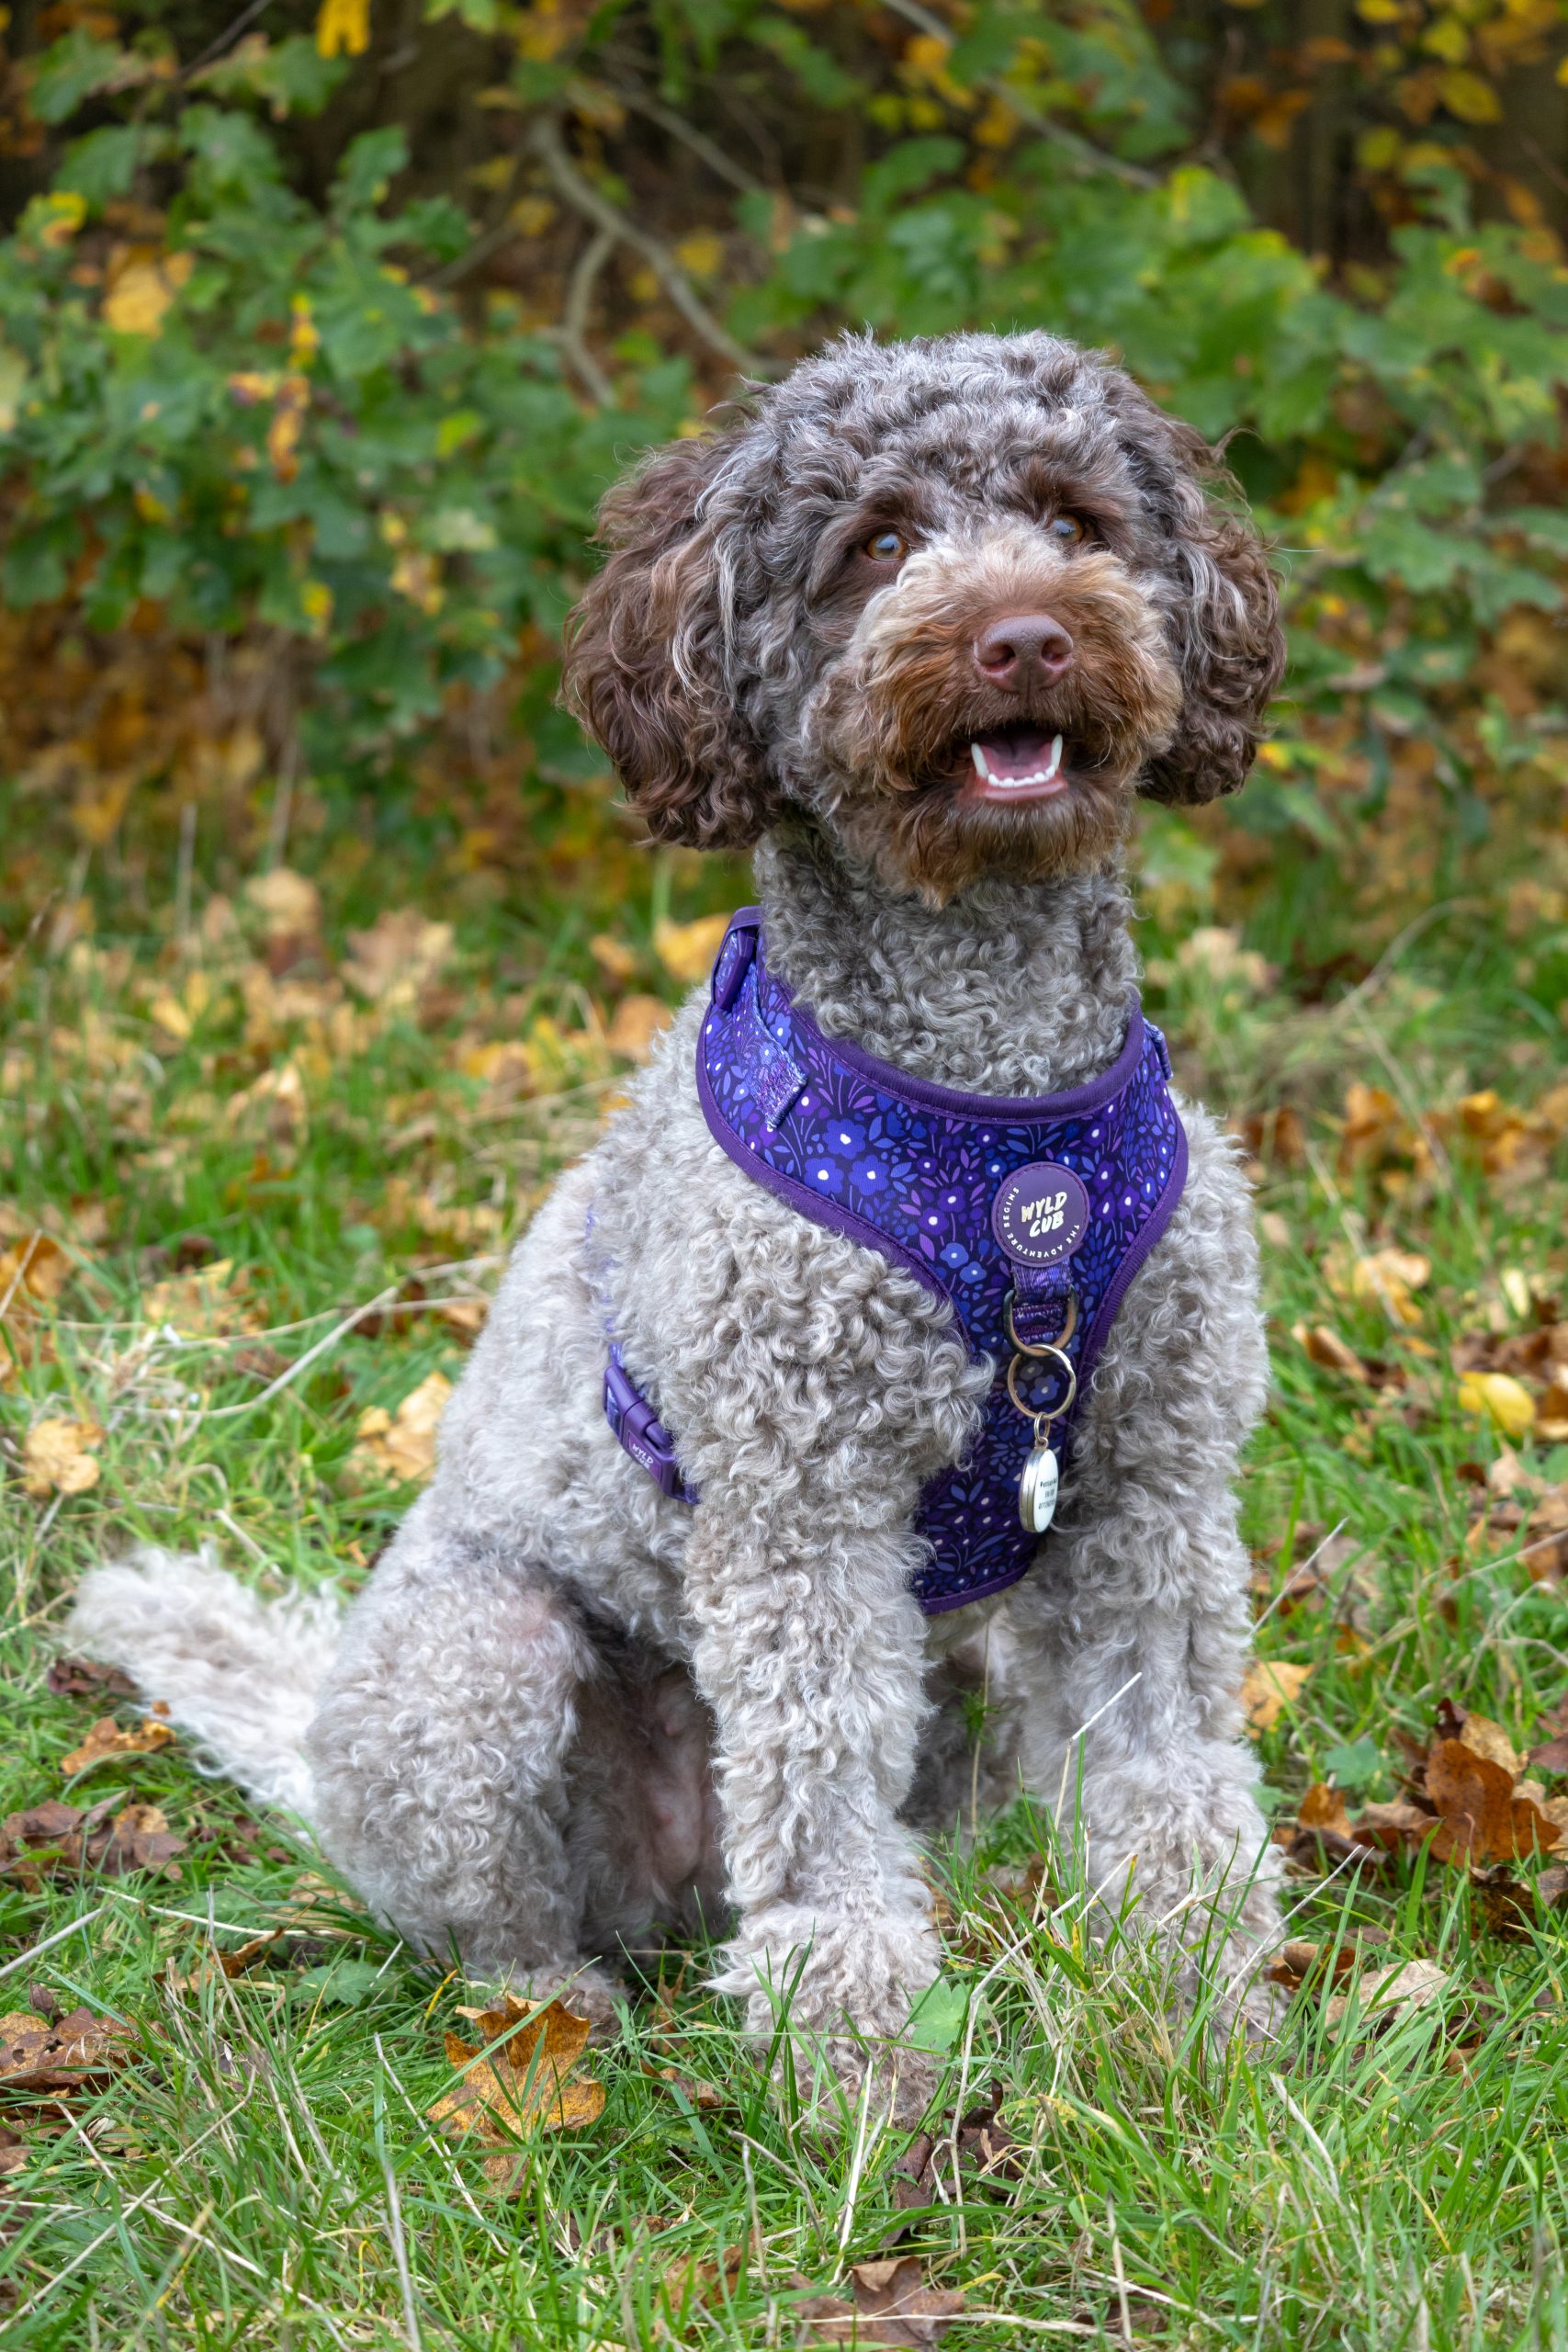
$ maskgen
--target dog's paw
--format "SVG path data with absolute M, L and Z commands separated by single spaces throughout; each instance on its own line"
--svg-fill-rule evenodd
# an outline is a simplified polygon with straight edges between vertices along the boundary
M 878 2120 L 908 2124 L 923 2111 L 935 2088 L 938 2071 L 928 2054 L 902 2041 L 912 2007 L 940 1972 L 940 1952 L 931 1921 L 923 1913 L 842 1919 L 790 1905 L 745 1920 L 714 1985 L 746 1999 L 748 2030 L 759 2043 L 777 2043 L 773 2073 L 777 2090 L 827 2137 L 851 2127 L 864 2100 Z

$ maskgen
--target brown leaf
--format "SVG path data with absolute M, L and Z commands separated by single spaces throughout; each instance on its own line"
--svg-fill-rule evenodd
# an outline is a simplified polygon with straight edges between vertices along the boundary
M 1292 1327 L 1292 1336 L 1314 1363 L 1365 1385 L 1370 1385 L 1370 1374 L 1366 1365 L 1353 1349 L 1326 1325 L 1309 1326 L 1302 1321 Z
M 592 2077 L 570 2080 L 587 2043 L 592 2021 L 567 2009 L 558 1999 L 532 2007 L 505 1995 L 501 2005 L 479 2012 L 481 2044 L 472 2046 L 449 2030 L 443 2038 L 449 2065 L 461 2072 L 461 2080 L 427 2110 L 455 2138 L 472 2132 L 495 2153 L 485 2157 L 484 2172 L 498 2186 L 515 2185 L 521 2137 L 533 2127 L 549 2131 L 581 2127 L 597 2120 L 604 2106 L 605 2087 Z M 490 2044 L 502 2045 L 483 2054 Z
M 72 1657 L 57 1657 L 50 1662 L 46 1676 L 47 1688 L 57 1695 L 80 1696 L 134 1696 L 135 1683 L 118 1668 L 92 1659 Z
M 672 2312 L 679 2316 L 687 2312 L 692 2306 L 704 2307 L 716 2300 L 722 2302 L 732 2297 L 744 2266 L 747 2252 L 742 2245 L 725 2248 L 719 2261 L 690 2255 L 671 2261 L 664 2273 L 664 2289 Z M 723 2296 L 715 2296 L 722 2279 L 725 2291 Z
M 927 2286 L 919 2260 L 910 2254 L 853 2266 L 849 2275 L 853 2301 L 834 2294 L 815 2294 L 795 2305 L 795 2318 L 807 2324 L 802 2343 L 848 2343 L 862 2346 L 914 2347 L 917 2352 L 936 2343 L 963 2311 L 965 2300 L 962 2290 Z
M 1437 1741 L 1427 1758 L 1426 1792 L 1440 1816 L 1432 1845 L 1438 1859 L 1476 1862 L 1505 1861 L 1557 1845 L 1562 1832 L 1530 1793 L 1516 1790 L 1513 1773 L 1455 1738 Z
M 1300 1803 L 1297 1818 L 1303 1828 L 1328 1830 L 1340 1837 L 1349 1838 L 1352 1833 L 1343 1792 L 1332 1784 L 1318 1783 L 1309 1787 Z
M 1543 1744 L 1529 1751 L 1529 1761 L 1536 1770 L 1554 1774 L 1568 1774 L 1568 1733 L 1559 1733 Z
M 61 1758 L 61 1770 L 68 1776 L 75 1777 L 105 1762 L 130 1756 L 151 1753 L 174 1743 L 177 1736 L 172 1724 L 151 1717 L 131 1729 L 122 1729 L 112 1716 L 98 1719 L 88 1731 L 82 1744 Z
M 14 2094 L 31 2095 L 75 2090 L 104 2078 L 126 2064 L 137 2043 L 131 2029 L 117 2020 L 101 2018 L 81 2006 L 63 2018 L 51 2021 L 30 2010 L 11 2012 L 0 2018 L 0 2086 Z

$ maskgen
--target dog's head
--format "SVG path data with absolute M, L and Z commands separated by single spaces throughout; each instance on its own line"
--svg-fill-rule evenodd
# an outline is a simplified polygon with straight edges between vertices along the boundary
M 1123 833 L 1135 789 L 1168 802 L 1202 802 L 1244 782 L 1283 658 L 1275 590 L 1262 549 L 1201 435 L 1160 412 L 1127 376 L 1056 338 L 968 334 L 887 346 L 849 336 L 796 369 L 727 430 L 662 449 L 605 499 L 602 529 L 611 553 L 568 631 L 567 692 L 656 838 L 706 847 L 747 847 L 792 807 L 808 811 L 887 881 L 944 899 L 984 875 L 1038 879 L 1101 861 Z

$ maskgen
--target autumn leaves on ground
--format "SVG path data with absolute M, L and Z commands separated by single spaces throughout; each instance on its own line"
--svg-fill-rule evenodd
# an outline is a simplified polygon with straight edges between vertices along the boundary
M 1169 2015 L 1158 1965 L 1132 1933 L 1092 1941 L 1078 1857 L 1022 1806 L 934 1861 L 947 1963 L 914 2029 L 949 2072 L 917 2138 L 861 2111 L 827 2144 L 774 2101 L 695 1950 L 635 1956 L 620 2035 L 589 2043 L 567 2006 L 538 2013 L 419 1962 L 365 1914 L 285 1819 L 258 1819 L 99 1664 L 62 1655 L 56 1632 L 81 1569 L 130 1542 L 207 1543 L 260 1586 L 357 1578 L 430 1468 L 435 1425 L 510 1243 L 555 1171 L 589 1140 L 682 987 L 705 969 L 734 878 L 671 857 L 637 869 L 618 913 L 544 920 L 495 892 L 429 887 L 415 860 L 267 866 L 263 853 L 228 876 L 176 865 L 167 899 L 36 883 L 0 910 L 0 1545 L 6 1611 L 0 1804 L 0 2309 L 17 2345 L 1020 2345 L 1035 2340 L 1383 2346 L 1565 2344 L 1561 2226 L 1568 2056 L 1561 1954 L 1568 1899 L 1568 1308 L 1564 909 L 1544 882 L 1359 936 L 1320 875 L 1310 945 L 1258 892 L 1245 932 L 1201 863 L 1149 879 L 1151 994 L 1187 1080 L 1231 1116 L 1258 1180 L 1277 1383 L 1245 1486 L 1260 1655 L 1244 1694 L 1290 1876 L 1282 2042 L 1267 2063 Z

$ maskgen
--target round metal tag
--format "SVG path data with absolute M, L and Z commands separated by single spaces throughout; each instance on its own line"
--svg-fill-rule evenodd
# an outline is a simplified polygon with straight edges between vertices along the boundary
M 1048 1446 L 1038 1445 L 1032 1448 L 1024 1464 L 1020 1489 L 1020 1520 L 1025 1530 L 1040 1536 L 1046 1532 L 1053 1522 L 1060 1477 L 1056 1457 Z
M 1080 1179 L 1066 1168 L 1051 1163 L 1032 1163 L 1009 1179 L 998 1191 L 991 1210 L 992 1230 L 1000 1248 L 1012 1261 L 1027 1268 L 1050 1267 L 1070 1256 L 1082 1239 L 1089 1222 L 1089 1205 L 1088 1193 Z

